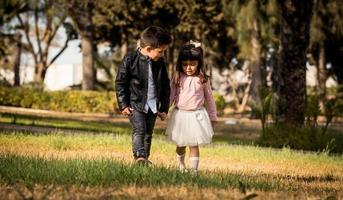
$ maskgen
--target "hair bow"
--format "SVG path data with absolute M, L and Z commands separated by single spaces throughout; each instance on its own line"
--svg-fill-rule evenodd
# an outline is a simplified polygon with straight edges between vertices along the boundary
M 201 43 L 196 41 L 190 40 L 190 42 L 188 42 L 196 47 L 194 48 L 201 47 Z

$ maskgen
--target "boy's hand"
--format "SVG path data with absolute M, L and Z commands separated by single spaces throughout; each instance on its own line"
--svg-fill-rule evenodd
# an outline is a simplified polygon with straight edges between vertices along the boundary
M 132 113 L 133 109 L 131 107 L 127 107 L 121 111 L 122 114 L 128 116 L 130 116 Z
M 163 121 L 167 118 L 167 114 L 164 112 L 158 112 L 157 114 L 159 118 Z

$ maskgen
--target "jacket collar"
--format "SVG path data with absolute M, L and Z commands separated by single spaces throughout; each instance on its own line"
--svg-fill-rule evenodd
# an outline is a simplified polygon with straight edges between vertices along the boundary
M 137 48 L 137 50 L 136 50 L 141 60 L 148 61 L 153 61 L 147 56 L 142 54 L 141 52 L 141 48 L 139 48 L 141 47 Z

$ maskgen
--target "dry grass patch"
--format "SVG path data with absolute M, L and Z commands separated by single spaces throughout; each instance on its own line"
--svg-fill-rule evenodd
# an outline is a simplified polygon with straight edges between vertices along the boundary
M 327 199 L 331 196 L 333 200 L 343 198 L 342 194 L 316 194 L 304 192 L 269 192 L 250 190 L 245 193 L 237 189 L 228 188 L 226 189 L 201 188 L 201 189 L 195 187 L 179 186 L 140 187 L 134 186 L 118 187 L 114 186 L 110 187 L 94 187 L 66 186 L 44 185 L 36 185 L 31 188 L 29 188 L 23 185 L 2 185 L 0 188 L 0 199 L 16 200 L 17 199 L 52 199 L 56 200 L 75 199 L 174 199 L 187 199 L 192 200 L 207 199 L 229 199 L 227 200 L 243 199 L 250 196 L 255 198 L 252 199 L 259 200 L 277 199 L 298 200 Z

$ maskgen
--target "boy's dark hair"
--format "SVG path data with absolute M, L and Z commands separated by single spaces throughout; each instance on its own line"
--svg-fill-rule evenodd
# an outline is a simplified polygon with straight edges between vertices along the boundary
M 201 83 L 206 83 L 208 79 L 208 77 L 205 72 L 204 66 L 203 55 L 203 51 L 201 47 L 202 46 L 196 46 L 191 42 L 187 42 L 186 44 L 181 47 L 179 53 L 176 65 L 176 73 L 173 82 L 178 85 L 180 84 L 180 73 L 183 73 L 183 69 L 182 62 L 185 61 L 198 61 L 197 72 L 196 70 L 195 75 L 199 76 L 200 78 Z
M 160 27 L 156 26 L 150 26 L 143 30 L 143 31 L 140 36 L 140 47 L 145 48 L 143 47 L 150 46 L 154 48 L 158 48 L 162 46 L 163 45 L 169 45 L 171 42 L 171 38 L 170 33 L 166 30 Z

